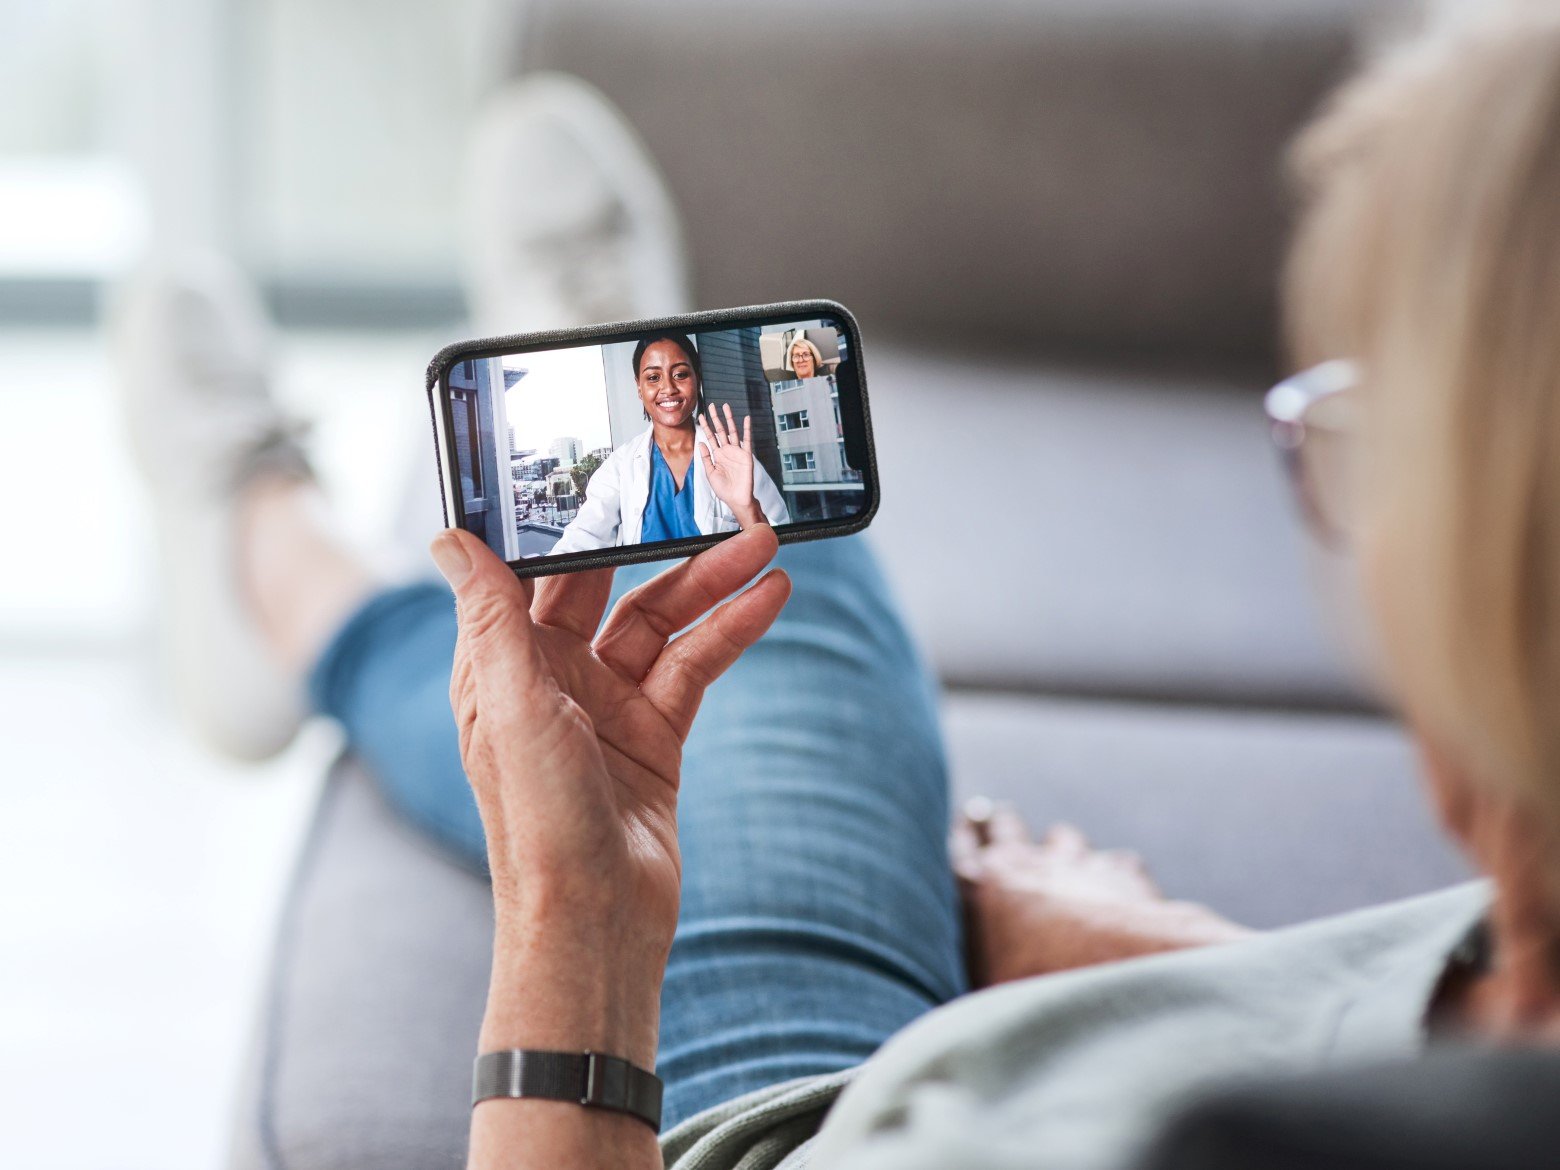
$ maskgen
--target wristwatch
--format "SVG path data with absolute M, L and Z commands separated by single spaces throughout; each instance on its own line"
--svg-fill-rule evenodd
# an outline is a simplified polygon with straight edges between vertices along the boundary
M 596 1052 L 577 1053 L 535 1050 L 504 1050 L 479 1055 L 474 1065 L 472 1106 L 491 1098 L 528 1098 L 575 1102 L 583 1106 L 606 1109 L 634 1116 L 659 1133 L 661 1118 L 663 1083 L 658 1077 L 624 1059 Z

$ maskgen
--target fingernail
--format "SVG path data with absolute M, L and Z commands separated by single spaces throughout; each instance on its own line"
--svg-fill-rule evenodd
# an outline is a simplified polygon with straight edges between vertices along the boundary
M 430 547 L 431 556 L 437 568 L 452 588 L 457 588 L 469 575 L 472 569 L 472 562 L 458 540 L 451 531 L 445 531 L 435 538 Z

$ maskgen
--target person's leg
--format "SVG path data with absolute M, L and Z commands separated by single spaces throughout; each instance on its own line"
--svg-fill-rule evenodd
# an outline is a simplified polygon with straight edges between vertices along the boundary
M 309 476 L 261 474 L 239 488 L 235 509 L 237 567 L 242 599 L 277 663 L 290 675 L 301 677 L 308 671 L 348 616 L 381 587 L 359 554 L 340 538 L 323 495 Z
M 385 590 L 369 598 L 343 625 L 322 651 L 309 676 L 309 692 L 313 709 L 338 721 L 347 740 L 393 808 L 458 861 L 478 874 L 486 874 L 485 838 L 473 796 L 463 770 L 449 696 L 450 676 L 457 631 L 454 603 L 444 583 L 424 582 Z
M 795 592 L 773 628 L 708 693 L 686 747 L 679 810 L 685 876 L 681 916 L 663 994 L 661 1073 L 667 1083 L 667 1124 L 748 1091 L 807 1074 L 836 1071 L 862 1062 L 899 1028 L 966 989 L 956 893 L 947 857 L 948 792 L 934 693 L 864 541 L 849 538 L 786 547 L 778 561 L 792 575 Z

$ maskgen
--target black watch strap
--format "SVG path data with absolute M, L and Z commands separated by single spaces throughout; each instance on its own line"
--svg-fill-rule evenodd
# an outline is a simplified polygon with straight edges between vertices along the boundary
M 578 1053 L 529 1050 L 507 1050 L 478 1055 L 474 1066 L 472 1106 L 489 1098 L 531 1098 L 575 1102 L 581 1105 L 607 1109 L 632 1115 L 660 1132 L 663 1085 L 659 1077 L 621 1058 L 594 1052 Z

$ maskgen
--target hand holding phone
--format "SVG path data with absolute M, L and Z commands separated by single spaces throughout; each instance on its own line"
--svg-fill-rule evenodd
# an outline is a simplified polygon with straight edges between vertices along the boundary
M 444 348 L 429 367 L 429 386 L 447 525 L 475 533 L 521 576 L 688 555 L 742 529 L 769 522 L 783 542 L 846 534 L 868 526 L 878 499 L 859 332 L 849 312 L 835 302 L 811 300 L 676 318 L 465 342 Z
M 770 627 L 791 593 L 786 573 L 769 567 L 777 545 L 773 533 L 761 526 L 641 585 L 603 617 L 611 585 L 611 572 L 534 582 L 514 579 L 479 541 L 459 530 L 440 533 L 431 551 L 458 598 L 460 622 L 451 686 L 463 764 L 483 823 L 496 912 L 494 977 L 483 1027 L 483 1050 L 519 1047 L 613 1053 L 644 1067 L 654 1067 L 661 982 L 678 915 L 680 875 L 676 806 L 682 750 L 706 688 Z

